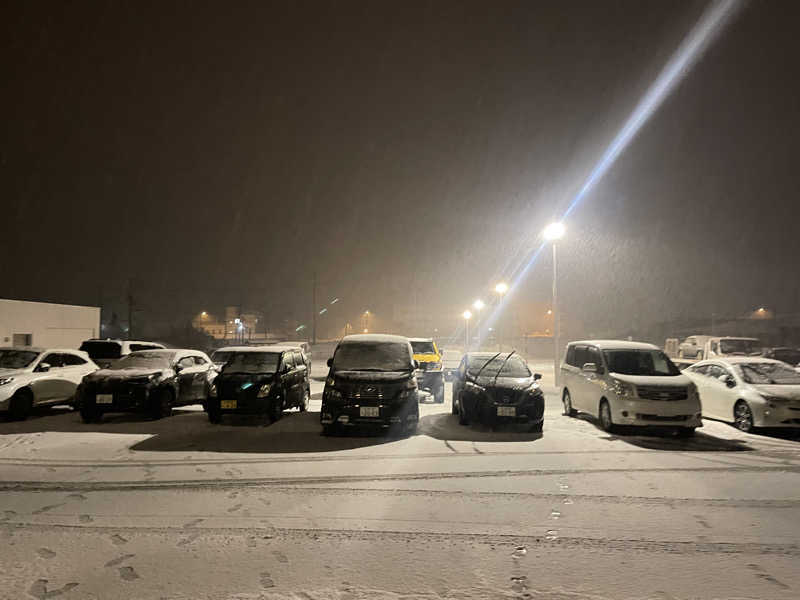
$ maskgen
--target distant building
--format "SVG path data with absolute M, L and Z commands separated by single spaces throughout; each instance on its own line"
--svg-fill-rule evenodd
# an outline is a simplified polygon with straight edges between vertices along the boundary
M 28 346 L 78 348 L 84 340 L 104 335 L 100 329 L 100 307 L 68 305 L 38 302 L 0 299 L 0 346 Z
M 228 340 L 242 342 L 255 338 L 261 338 L 265 336 L 257 334 L 257 328 L 261 329 L 265 318 L 260 311 L 251 311 L 241 312 L 238 306 L 227 306 L 225 310 L 225 320 L 220 320 L 210 313 L 204 311 L 195 316 L 192 322 L 194 328 L 203 331 L 217 340 Z

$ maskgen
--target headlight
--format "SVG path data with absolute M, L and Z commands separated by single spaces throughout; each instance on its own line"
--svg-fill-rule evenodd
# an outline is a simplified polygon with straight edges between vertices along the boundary
M 14 377 L 2 377 L 4 378 L 0 378 L 0 385 L 3 385 L 8 384 L 14 381 Z
M 217 396 L 217 390 L 216 386 L 213 382 L 209 387 L 208 396 L 212 398 L 216 398 Z
M 342 401 L 343 397 L 340 391 L 334 388 L 328 387 L 325 392 L 328 401 Z
M 271 384 L 266 384 L 262 385 L 258 392 L 257 396 L 258 398 L 262 398 L 266 397 L 269 393 L 271 388 Z
M 540 385 L 537 383 L 533 383 L 527 390 L 529 394 L 541 394 L 542 392 Z
M 616 394 L 621 397 L 636 397 L 636 389 L 634 385 L 620 380 L 614 379 L 613 382 L 613 389 Z
M 470 391 L 473 392 L 484 392 L 485 388 L 469 381 L 465 383 L 465 389 Z

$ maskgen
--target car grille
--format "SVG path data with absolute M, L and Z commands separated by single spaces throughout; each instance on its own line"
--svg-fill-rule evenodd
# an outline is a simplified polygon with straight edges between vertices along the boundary
M 525 392 L 505 389 L 497 389 L 492 392 L 492 399 L 498 404 L 508 405 L 519 404 L 522 399 L 524 398 Z
M 648 400 L 665 401 L 673 401 L 684 400 L 688 398 L 688 388 L 675 386 L 637 386 L 637 393 L 640 398 Z
M 680 415 L 668 416 L 648 414 L 637 413 L 636 418 L 640 420 L 653 421 L 657 422 L 662 421 L 685 421 L 690 418 L 690 415 Z

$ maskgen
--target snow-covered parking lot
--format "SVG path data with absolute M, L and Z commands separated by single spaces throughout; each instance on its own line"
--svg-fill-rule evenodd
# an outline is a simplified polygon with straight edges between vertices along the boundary
M 405 439 L 363 435 L 321 437 L 318 410 L 323 382 L 316 375 L 309 413 L 288 412 L 273 426 L 243 418 L 210 425 L 199 406 L 177 410 L 173 417 L 156 422 L 128 414 L 110 415 L 100 424 L 83 424 L 76 413 L 58 409 L 18 422 L 0 423 L 1 532 L 8 548 L 0 556 L 2 598 L 433 598 L 797 598 L 800 588 L 800 441 L 789 433 L 746 435 L 725 424 L 707 420 L 694 439 L 632 433 L 608 435 L 589 419 L 563 417 L 557 392 L 548 384 L 544 434 L 460 426 L 450 410 L 450 384 L 444 405 L 423 405 L 418 435 Z M 551 365 L 534 365 L 552 382 Z

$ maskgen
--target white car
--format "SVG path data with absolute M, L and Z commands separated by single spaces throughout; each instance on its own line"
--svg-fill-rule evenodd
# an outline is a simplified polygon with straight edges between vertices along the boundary
M 565 414 L 572 417 L 579 411 L 598 417 L 603 430 L 612 431 L 617 425 L 667 427 L 676 430 L 679 435 L 691 436 L 697 427 L 702 427 L 700 399 L 695 384 L 674 365 L 666 354 L 655 345 L 637 342 L 604 340 L 569 342 L 565 361 L 561 364 L 562 396 Z
M 148 350 L 165 349 L 164 345 L 155 342 L 113 339 L 90 339 L 83 342 L 80 347 L 80 351 L 85 351 L 94 362 L 101 368 L 108 368 L 112 367 L 122 358 L 133 352 L 144 350 Z
M 85 352 L 71 349 L 46 349 L 26 347 L 0 348 L 0 411 L 6 411 L 12 418 L 21 419 L 27 417 L 33 407 L 38 406 L 72 403 L 78 386 L 85 375 L 95 372 L 98 367 Z
M 780 361 L 756 357 L 729 357 L 702 361 L 687 368 L 684 372 L 691 377 L 698 387 L 702 404 L 703 416 L 733 423 L 740 430 L 747 432 L 756 427 L 800 427 L 800 373 Z
M 727 337 L 710 337 L 706 341 L 703 353 L 703 358 L 708 359 L 732 356 L 757 356 L 762 354 L 763 350 L 761 343 L 757 338 L 725 336 Z
M 251 351 L 255 346 L 227 346 L 217 349 L 212 353 L 210 358 L 217 370 L 219 370 L 224 366 L 234 353 Z

